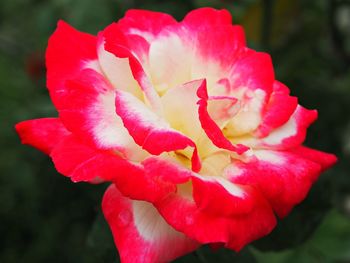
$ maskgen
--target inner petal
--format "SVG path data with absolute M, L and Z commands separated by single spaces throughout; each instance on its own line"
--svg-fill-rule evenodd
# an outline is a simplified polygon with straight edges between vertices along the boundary
M 261 112 L 263 108 L 265 100 L 265 92 L 259 89 L 253 91 L 246 89 L 245 94 L 241 97 L 240 102 L 241 107 L 237 114 L 228 122 L 225 128 L 225 132 L 226 136 L 241 136 L 245 134 L 253 132 L 259 125 L 261 121 Z M 244 90 L 244 88 L 241 89 Z
M 164 116 L 171 126 L 173 128 L 183 133 L 191 138 L 197 142 L 199 139 L 199 135 L 201 135 L 202 131 L 198 116 L 198 106 L 197 104 L 198 98 L 196 94 L 200 81 L 194 81 L 180 86 L 169 89 L 161 98 L 163 106 L 164 112 Z
M 103 72 L 108 80 L 109 80 L 115 89 L 119 89 L 130 92 L 139 99 L 143 98 L 141 90 L 137 82 L 134 78 L 131 71 L 128 58 L 119 58 L 104 49 L 105 42 L 104 37 L 100 33 L 99 38 L 97 52 L 98 50 L 98 60 Z
M 169 89 L 180 85 L 191 80 L 191 74 L 192 56 L 193 52 L 188 44 L 184 43 L 184 40 L 174 33 L 166 30 L 165 32 L 151 44 L 149 54 L 150 69 L 152 82 L 156 89 L 161 95 Z

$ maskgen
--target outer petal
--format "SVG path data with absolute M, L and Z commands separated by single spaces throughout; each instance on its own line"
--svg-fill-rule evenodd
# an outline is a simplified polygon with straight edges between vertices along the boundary
M 216 81 L 224 77 L 228 77 L 234 63 L 239 57 L 241 50 L 245 48 L 246 44 L 245 36 L 243 28 L 237 25 L 223 25 L 215 26 L 213 25 L 209 27 L 199 28 L 189 28 L 187 33 L 189 38 L 195 36 L 196 36 L 193 49 L 196 50 L 194 57 L 195 65 L 192 70 L 192 74 L 194 79 L 205 78 L 209 79 L 209 84 L 213 84 L 209 77 L 217 74 L 215 81 Z
M 271 147 L 277 149 L 285 149 L 294 147 L 300 145 L 305 140 L 306 134 L 307 129 L 313 121 L 314 122 L 317 118 L 317 110 L 308 110 L 299 105 L 298 105 L 295 111 L 289 120 L 283 125 L 276 129 L 272 132 L 266 137 L 261 140 L 261 146 Z
M 72 181 L 77 182 L 82 181 L 95 182 L 116 180 L 125 176 L 129 176 L 129 174 L 141 174 L 143 169 L 122 158 L 112 151 L 98 150 L 84 143 L 75 136 L 73 135 L 69 135 L 58 143 L 52 151 L 50 155 L 58 172 L 59 172 L 66 176 L 70 177 Z
M 260 89 L 264 91 L 266 95 L 266 99 L 268 99 L 272 91 L 274 80 L 274 73 L 272 61 L 270 56 L 266 53 L 261 52 L 257 52 L 248 48 L 241 48 L 240 51 L 235 60 L 230 74 L 231 78 L 230 80 L 234 89 L 245 88 L 252 90 Z
M 181 133 L 171 128 L 168 123 L 154 113 L 135 97 L 125 92 L 117 90 L 116 93 L 116 112 L 121 118 L 125 126 L 137 144 L 147 151 L 152 154 L 158 155 L 165 152 L 180 150 L 190 147 L 194 148 L 192 159 L 192 169 L 198 171 L 200 168 L 200 163 L 195 143 L 190 139 Z
M 78 75 L 83 68 L 93 68 L 98 70 L 99 68 L 97 61 L 96 42 L 96 37 L 89 34 L 83 33 L 76 30 L 64 22 L 59 20 L 57 28 L 53 35 L 49 38 L 48 47 L 46 53 L 47 79 L 47 84 L 54 103 L 56 106 L 57 100 L 55 94 L 57 91 L 63 89 L 66 80 L 74 78 Z
M 103 211 L 112 231 L 114 238 L 122 263 L 135 263 L 140 262 L 147 263 L 168 262 L 178 257 L 188 253 L 196 249 L 199 244 L 169 226 L 153 206 L 149 202 L 131 200 L 120 193 L 114 185 L 109 187 L 104 196 L 102 204 Z
M 286 86 L 279 82 L 275 80 L 273 88 L 274 89 L 267 105 L 261 123 L 258 128 L 256 132 L 255 132 L 258 137 L 264 137 L 268 135 L 272 130 L 282 125 L 287 122 L 295 110 L 298 104 L 298 101 L 296 97 L 289 96 L 289 90 Z
M 183 23 L 196 29 L 203 27 L 219 26 L 224 25 L 231 25 L 232 23 L 232 19 L 231 15 L 228 11 L 224 9 L 218 10 L 213 8 L 205 7 L 203 8 L 199 8 L 188 13 L 185 17 L 183 21 Z
M 246 163 L 236 161 L 229 167 L 225 169 L 224 174 L 230 181 L 238 184 L 256 186 L 269 201 L 276 212 L 280 217 L 286 216 L 294 206 L 302 201 L 307 194 L 311 186 L 319 176 L 321 170 L 321 166 L 315 162 L 305 159 L 298 155 L 290 152 L 281 152 L 275 151 L 262 150 L 254 152 L 256 159 Z
M 114 89 L 106 81 L 102 75 L 90 69 L 84 69 L 81 73 L 75 80 L 67 81 L 65 88 L 56 92 L 57 103 L 57 107 L 62 121 L 67 128 L 82 139 L 92 144 L 101 149 L 113 149 L 117 150 L 129 158 L 137 160 L 142 159 L 146 154 L 134 142 L 123 125 L 119 117 L 115 114 L 114 103 L 115 96 Z
M 58 172 L 70 178 L 74 182 L 82 182 L 99 183 L 105 181 L 112 181 L 124 195 L 136 200 L 146 200 L 152 202 L 159 199 L 176 190 L 176 186 L 163 181 L 155 174 L 150 175 L 146 174 L 142 165 L 134 163 L 129 160 L 123 158 L 118 154 L 112 151 L 104 150 L 99 150 L 86 144 L 72 134 L 59 142 L 50 154 L 53 161 Z
M 144 38 L 150 42 L 166 27 L 177 23 L 177 21 L 169 15 L 164 13 L 144 10 L 128 10 L 123 18 L 118 21 L 118 25 L 119 25 L 123 33 L 128 34 L 138 35 Z
M 59 142 L 71 133 L 64 127 L 61 121 L 57 118 L 43 118 L 41 119 L 37 119 L 24 121 L 16 124 L 15 128 L 20 137 L 23 144 L 27 144 L 32 146 L 42 151 L 47 154 L 49 154 L 58 142 Z
M 153 174 L 157 171 L 164 181 L 172 182 L 177 185 L 177 192 L 173 192 L 154 203 L 160 213 L 165 219 L 170 224 L 176 229 L 197 240 L 201 243 L 223 243 L 227 247 L 236 250 L 240 250 L 243 246 L 252 241 L 269 233 L 275 225 L 276 221 L 271 208 L 264 198 L 257 192 L 253 189 L 249 190 L 224 182 L 224 179 L 209 179 L 205 180 L 189 171 L 168 162 L 160 160 L 149 159 L 144 162 L 145 168 L 148 173 Z M 193 182 L 193 199 L 192 196 L 190 178 Z M 230 210 L 219 209 L 222 204 Z M 161 165 L 162 169 L 157 168 Z
M 283 125 L 272 131 L 269 135 L 265 137 L 260 139 L 251 136 L 247 136 L 232 138 L 229 140 L 234 143 L 242 143 L 248 146 L 255 148 L 269 149 L 282 150 L 286 150 L 291 149 L 302 144 L 305 139 L 307 129 L 312 122 L 316 120 L 317 116 L 317 110 L 308 110 L 303 107 L 298 105 L 295 111 L 287 122 Z
M 333 154 L 331 154 L 313 149 L 303 146 L 299 146 L 289 151 L 303 158 L 308 159 L 321 165 L 322 169 L 322 171 L 324 171 L 328 169 L 336 163 L 337 159 L 337 157 Z

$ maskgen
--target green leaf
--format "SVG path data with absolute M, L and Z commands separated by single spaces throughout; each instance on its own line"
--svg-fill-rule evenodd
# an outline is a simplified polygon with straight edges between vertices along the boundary
M 307 241 L 304 245 L 299 246 L 295 249 L 290 249 L 279 252 L 262 252 L 256 249 L 252 250 L 259 263 L 290 263 L 294 262 L 303 263 L 323 262 L 321 263 L 346 262 L 350 262 L 350 222 L 349 218 L 341 214 L 335 210 L 332 210 L 327 216 L 324 221 L 313 235 L 311 239 Z

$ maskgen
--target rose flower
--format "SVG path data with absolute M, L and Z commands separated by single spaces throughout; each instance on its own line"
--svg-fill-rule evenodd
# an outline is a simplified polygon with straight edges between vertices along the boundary
M 298 105 L 297 98 L 289 95 L 289 89 L 275 78 L 270 55 L 247 48 L 243 28 L 233 25 L 228 11 L 203 8 L 191 12 L 180 22 L 163 13 L 132 9 L 119 21 L 110 25 L 96 36 L 79 32 L 61 20 L 49 41 L 46 54 L 47 84 L 51 98 L 59 114 L 58 118 L 47 118 L 24 121 L 15 126 L 23 143 L 32 145 L 50 156 L 58 172 L 69 177 L 74 182 L 111 182 L 102 201 L 103 211 L 112 231 L 122 262 L 167 262 L 196 249 L 202 244 L 220 245 L 237 251 L 250 242 L 270 233 L 276 224 L 276 216 L 284 218 L 295 205 L 303 200 L 320 173 L 335 163 L 336 156 L 302 146 L 308 126 L 317 118 L 317 112 Z

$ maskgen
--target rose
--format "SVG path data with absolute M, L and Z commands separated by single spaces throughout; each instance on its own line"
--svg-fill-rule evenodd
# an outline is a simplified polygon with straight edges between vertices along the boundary
M 201 244 L 219 244 L 237 251 L 248 243 L 269 233 L 276 224 L 275 213 L 281 218 L 287 215 L 293 207 L 304 199 L 312 184 L 321 172 L 336 162 L 336 156 L 302 146 L 308 126 L 318 117 L 316 111 L 308 110 L 299 105 L 296 98 L 291 96 L 287 87 L 275 80 L 272 63 L 268 55 L 247 48 L 242 28 L 231 24 L 229 11 L 204 8 L 190 12 L 180 23 L 167 14 L 140 10 L 128 10 L 125 17 L 100 32 L 97 37 L 77 31 L 62 21 L 50 39 L 46 53 L 47 85 L 60 117 L 29 120 L 15 125 L 23 143 L 29 144 L 50 155 L 58 171 L 75 182 L 84 181 L 94 183 L 109 181 L 113 183 L 106 192 L 102 204 L 104 214 L 112 230 L 122 262 L 160 262 L 169 261 L 195 249 Z

